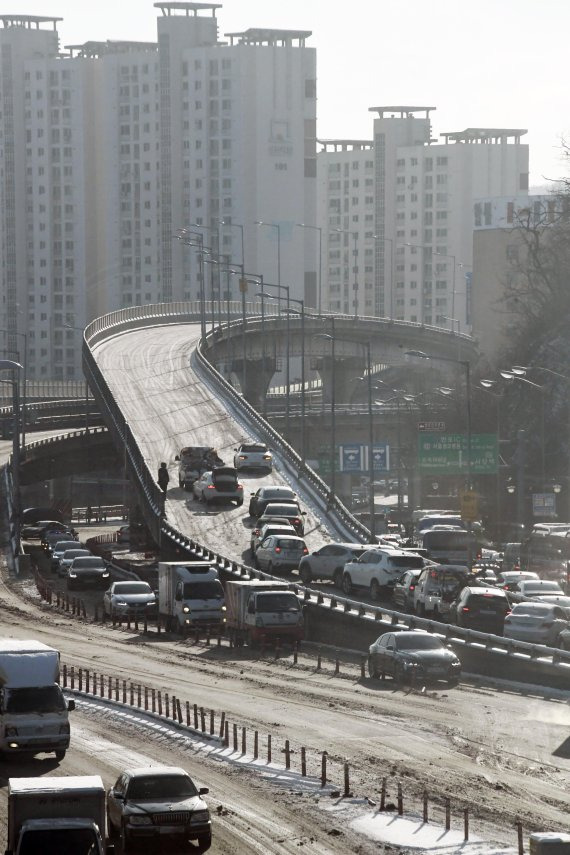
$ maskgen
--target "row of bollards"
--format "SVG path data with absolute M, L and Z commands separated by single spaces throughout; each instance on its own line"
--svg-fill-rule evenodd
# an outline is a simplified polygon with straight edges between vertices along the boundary
M 248 735 L 247 728 L 228 721 L 226 713 L 221 712 L 217 733 L 215 712 L 187 701 L 183 702 L 177 696 L 137 683 L 113 677 L 64 663 L 62 667 L 62 681 L 63 687 L 108 699 L 165 717 L 180 725 L 184 725 L 206 736 L 220 739 L 223 745 L 245 756 L 248 750 Z M 323 789 L 330 783 L 328 751 L 320 751 L 320 784 Z M 387 802 L 388 792 L 388 777 L 382 777 L 378 812 L 393 809 Z M 352 797 L 349 763 L 346 759 L 343 763 L 343 780 L 342 797 L 347 798 Z M 281 751 L 284 756 L 285 769 L 290 771 L 293 752 L 290 742 L 287 738 Z M 404 795 L 401 781 L 397 781 L 397 815 L 402 816 L 404 812 Z M 422 794 L 422 814 L 424 824 L 429 822 L 429 794 L 425 789 Z M 253 732 L 253 761 L 260 759 L 261 750 L 259 730 Z M 303 745 L 300 749 L 300 775 L 307 778 L 307 750 Z M 447 796 L 444 801 L 446 831 L 451 830 L 451 800 Z M 268 733 L 266 740 L 266 762 L 270 765 L 273 761 L 273 747 L 272 734 Z M 469 841 L 469 807 L 463 809 L 464 840 Z M 520 855 L 524 852 L 522 823 L 517 820 L 518 851 Z

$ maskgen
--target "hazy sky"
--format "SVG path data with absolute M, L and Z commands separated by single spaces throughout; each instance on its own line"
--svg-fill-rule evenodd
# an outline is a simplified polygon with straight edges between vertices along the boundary
M 570 89 L 565 71 L 570 20 L 569 0 L 356 0 L 343 4 L 329 0 L 226 0 L 217 14 L 220 34 L 258 27 L 312 30 L 308 44 L 317 48 L 318 76 L 318 137 L 370 138 L 372 130 L 371 106 L 404 104 L 438 107 L 432 118 L 434 134 L 477 126 L 529 129 L 525 140 L 530 146 L 532 186 L 570 173 L 560 149 L 562 136 L 570 138 Z M 62 45 L 109 39 L 156 40 L 156 10 L 145 0 L 0 0 L 0 14 L 32 14 L 63 17 L 59 29 Z

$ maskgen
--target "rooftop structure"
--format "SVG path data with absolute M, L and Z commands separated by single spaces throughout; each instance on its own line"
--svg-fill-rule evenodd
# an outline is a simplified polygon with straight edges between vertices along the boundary
M 520 143 L 520 138 L 527 133 L 526 129 L 479 128 L 478 128 L 468 128 L 460 132 L 450 132 L 441 134 L 446 143 L 452 142 L 489 144 L 493 144 L 507 142 L 510 138 L 516 143 Z
M 211 11 L 212 17 L 215 17 L 215 13 L 216 9 L 222 8 L 221 4 L 189 2 L 158 2 L 154 4 L 154 8 L 158 8 L 166 18 L 174 13 L 180 12 L 185 13 L 185 17 L 190 17 L 192 12 L 194 17 L 198 16 L 198 12 L 207 10 Z
M 345 139 L 325 140 L 317 139 L 317 143 L 322 146 L 321 152 L 335 152 L 363 150 L 371 150 L 374 146 L 374 142 L 371 140 L 353 140 Z
M 72 57 L 85 58 L 97 58 L 102 56 L 114 54 L 144 51 L 157 51 L 157 42 L 121 41 L 88 41 L 81 45 L 67 45 L 66 47 Z
M 234 39 L 237 39 L 239 44 L 278 46 L 290 46 L 297 41 L 297 46 L 304 47 L 306 39 L 312 35 L 312 31 L 251 28 L 245 31 L 236 33 L 225 33 L 226 37 L 230 39 L 230 44 L 234 46 Z
M 13 27 L 22 27 L 28 29 L 40 29 L 40 24 L 45 23 L 51 23 L 55 32 L 57 22 L 62 21 L 62 17 L 23 15 L 2 15 L 0 18 L 0 26 L 4 28 Z
M 385 113 L 396 114 L 401 114 L 398 116 L 392 116 L 390 117 L 405 118 L 415 118 L 414 113 L 419 112 L 426 114 L 421 118 L 429 118 L 430 112 L 436 109 L 436 107 L 414 106 L 407 106 L 386 106 L 370 107 L 368 112 L 376 112 L 380 118 L 386 118 Z

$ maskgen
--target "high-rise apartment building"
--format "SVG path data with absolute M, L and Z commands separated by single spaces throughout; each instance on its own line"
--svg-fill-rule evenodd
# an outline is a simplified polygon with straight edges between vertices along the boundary
M 238 298 L 238 278 L 215 273 L 227 262 L 269 283 L 290 285 L 292 295 L 314 306 L 317 299 L 317 254 L 314 240 L 294 225 L 316 221 L 316 53 L 306 43 L 308 31 L 250 29 L 219 38 L 216 3 L 158 2 L 158 42 L 89 42 L 60 49 L 56 18 L 20 15 L 0 17 L 0 237 L 1 241 L 0 298 L 11 347 L 26 333 L 28 377 L 80 378 L 80 329 L 95 316 L 123 307 L 161 301 L 197 299 L 202 290 L 206 297 Z M 198 264 L 197 249 L 175 241 L 178 229 L 188 228 L 205 248 L 202 261 L 222 264 Z M 248 299 L 259 289 L 251 282 Z
M 345 312 L 376 315 L 469 331 L 469 286 L 472 263 L 473 205 L 475 197 L 515 195 L 528 189 L 528 147 L 519 142 L 525 130 L 473 128 L 461 132 L 443 134 L 443 143 L 432 138 L 431 115 L 434 107 L 390 106 L 370 108 L 374 112 L 373 141 L 366 146 L 366 156 L 353 150 L 342 140 L 325 142 L 319 154 L 319 223 L 324 230 L 325 306 Z M 353 265 L 338 268 L 337 228 L 351 233 Z M 372 192 L 364 194 L 364 207 L 359 206 L 354 190 L 358 188 L 356 173 L 364 166 L 364 181 L 373 182 Z M 352 300 L 350 295 L 364 291 L 364 299 Z

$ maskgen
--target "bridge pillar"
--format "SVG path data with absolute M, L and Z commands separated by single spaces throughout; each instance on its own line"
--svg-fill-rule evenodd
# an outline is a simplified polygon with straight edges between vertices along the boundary
M 244 397 L 252 406 L 261 411 L 264 398 L 268 390 L 276 369 L 276 360 L 271 357 L 264 359 L 246 359 L 245 384 Z M 238 381 L 240 388 L 243 380 L 243 360 L 239 359 L 234 359 L 231 364 L 231 373 L 234 379 Z
M 335 404 L 350 403 L 353 394 L 357 385 L 356 378 L 364 375 L 366 361 L 364 356 L 352 356 L 340 358 L 335 357 L 334 371 L 335 389 Z M 318 359 L 316 367 L 322 381 L 324 402 L 330 404 L 332 395 L 333 366 L 331 357 L 323 357 Z

